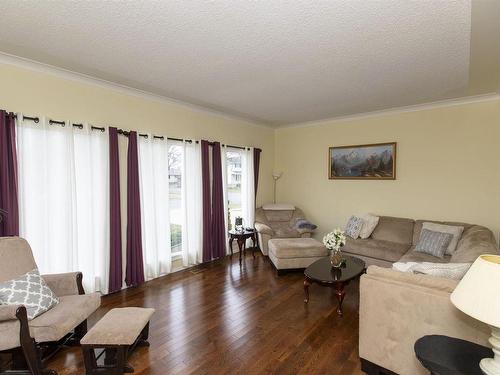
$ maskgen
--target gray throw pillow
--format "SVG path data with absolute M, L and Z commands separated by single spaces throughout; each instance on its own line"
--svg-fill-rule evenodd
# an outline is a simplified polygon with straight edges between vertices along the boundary
M 354 239 L 358 238 L 362 229 L 363 223 L 363 219 L 360 218 L 352 215 L 348 222 L 345 229 L 345 234 L 350 237 Z
M 34 269 L 24 275 L 9 281 L 0 282 L 0 304 L 9 305 L 24 305 L 27 310 L 28 319 L 30 320 L 47 311 L 57 304 L 59 300 L 40 275 L 38 270 Z
M 427 230 L 429 229 L 422 229 L 420 236 L 419 241 L 416 246 L 415 251 L 429 254 L 439 258 L 443 258 L 446 251 L 450 243 L 453 238 L 453 234 Z
M 317 227 L 318 226 L 314 224 L 305 219 L 297 219 L 294 226 L 295 226 L 296 229 L 306 229 L 315 230 Z

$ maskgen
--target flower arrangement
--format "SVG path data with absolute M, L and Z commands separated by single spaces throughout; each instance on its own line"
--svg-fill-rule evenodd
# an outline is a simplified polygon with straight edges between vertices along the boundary
M 337 250 L 344 245 L 345 245 L 346 241 L 346 237 L 344 231 L 341 230 L 337 228 L 333 231 L 325 235 L 323 239 L 323 242 L 327 249 L 332 250 Z

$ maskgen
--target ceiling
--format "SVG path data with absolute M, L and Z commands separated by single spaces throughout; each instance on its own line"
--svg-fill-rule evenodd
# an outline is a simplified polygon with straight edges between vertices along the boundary
M 387 0 L 369 1 L 337 0 L 333 1 L 285 0 L 251 2 L 246 0 L 193 1 L 36 1 L 0 0 L 2 16 L 0 51 L 142 90 L 272 126 L 313 121 L 454 98 L 498 92 L 500 87 L 500 2 L 495 0 L 419 1 Z

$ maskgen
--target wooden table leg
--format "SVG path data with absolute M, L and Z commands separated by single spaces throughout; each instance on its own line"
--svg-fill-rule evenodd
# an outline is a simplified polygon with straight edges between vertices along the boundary
M 338 302 L 337 314 L 340 316 L 343 316 L 342 304 L 345 296 L 344 285 L 345 284 L 341 282 L 335 284 L 335 294 L 337 298 Z
M 244 245 L 245 240 L 238 237 L 237 242 L 239 250 L 239 261 L 241 265 L 242 259 L 242 253 L 244 249 L 243 245 Z
M 255 234 L 252 234 L 251 238 L 252 240 L 253 245 L 252 254 L 254 259 L 255 259 L 255 255 L 256 243 Z
M 229 240 L 229 248 L 231 253 L 231 257 L 233 254 L 233 250 L 232 246 L 234 239 L 235 238 L 231 236 Z
M 304 290 L 305 296 L 304 303 L 308 303 L 309 301 L 309 287 L 311 284 L 311 280 L 309 278 L 305 277 L 303 285 L 304 285 Z

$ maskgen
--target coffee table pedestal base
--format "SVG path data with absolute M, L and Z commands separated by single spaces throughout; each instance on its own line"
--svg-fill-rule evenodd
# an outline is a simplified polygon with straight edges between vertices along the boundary
M 343 311 L 342 307 L 343 301 L 345 297 L 345 293 L 344 288 L 349 282 L 345 282 L 341 281 L 333 283 L 322 283 L 311 279 L 305 276 L 304 285 L 304 290 L 305 296 L 304 303 L 309 303 L 309 287 L 314 283 L 324 286 L 330 287 L 335 289 L 335 295 L 338 302 L 337 313 L 339 316 L 343 316 Z

